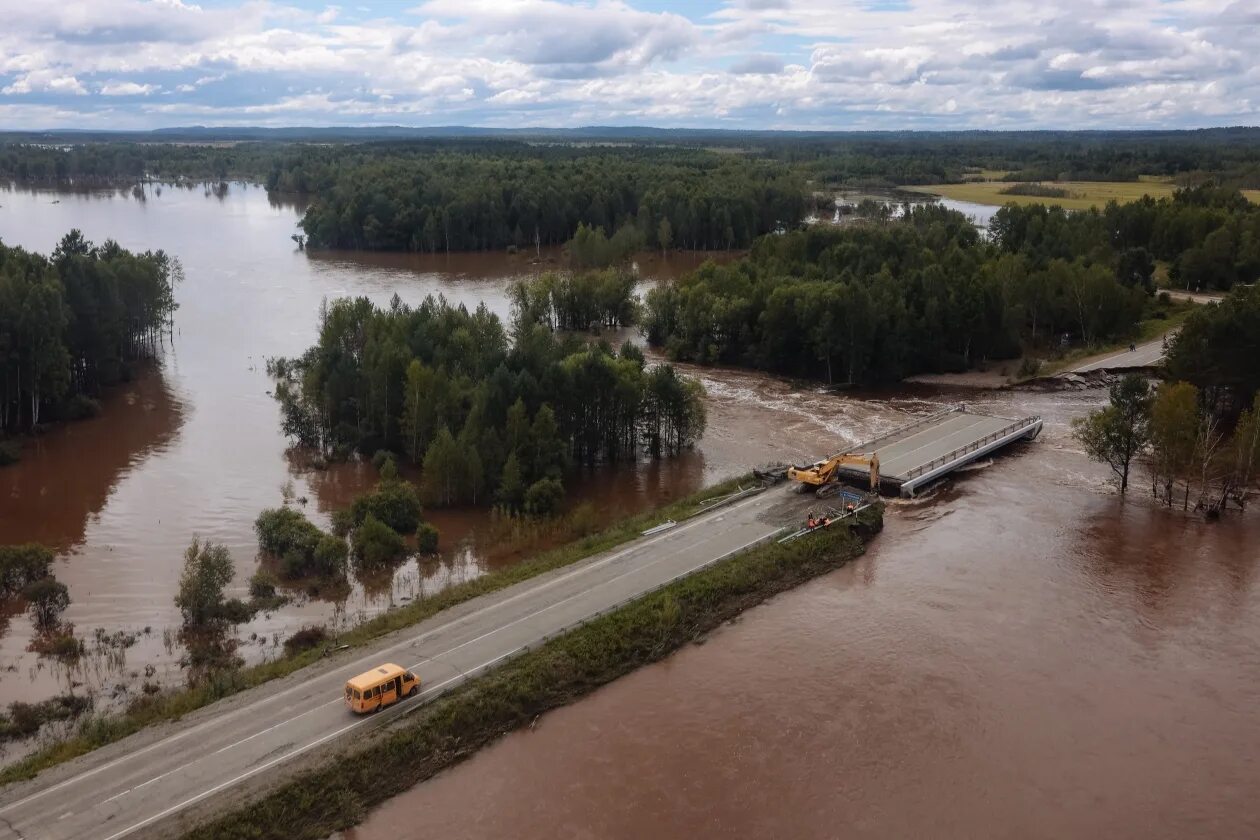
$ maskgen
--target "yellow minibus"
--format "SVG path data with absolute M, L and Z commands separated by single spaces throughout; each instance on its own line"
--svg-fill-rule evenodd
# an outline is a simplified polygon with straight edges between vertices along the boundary
M 405 697 L 413 696 L 419 691 L 420 679 L 412 673 L 395 664 L 387 663 L 348 680 L 345 687 L 345 700 L 351 711 L 359 714 L 376 711 Z

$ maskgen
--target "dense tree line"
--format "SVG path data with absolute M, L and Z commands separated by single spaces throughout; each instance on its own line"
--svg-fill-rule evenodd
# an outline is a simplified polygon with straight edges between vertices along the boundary
M 672 358 L 750 366 L 834 382 L 873 383 L 893 381 L 918 372 L 963 369 L 982 360 L 1015 356 L 1024 337 L 1043 339 L 1069 331 L 1087 340 L 1106 339 L 1132 328 L 1147 298 L 1142 290 L 1117 283 L 1110 266 L 1090 262 L 1032 258 L 988 245 L 963 215 L 935 206 L 911 207 L 902 219 L 886 224 L 812 229 L 759 240 L 747 259 L 726 266 L 708 265 L 677 283 L 656 288 L 647 295 L 644 328 L 650 343 L 664 347 Z
M 148 179 L 171 181 L 221 181 L 225 179 L 263 180 L 279 158 L 288 153 L 284 148 L 271 144 L 159 144 L 126 142 L 0 144 L 0 177 L 31 185 L 70 185 L 86 187 L 129 185 Z
M 1104 260 L 1118 254 L 1117 269 L 1125 282 L 1149 284 L 1156 259 L 1170 263 L 1170 280 L 1177 286 L 1193 290 L 1210 289 L 1228 290 L 1236 283 L 1251 283 L 1260 277 L 1260 206 L 1250 202 L 1237 191 L 1210 183 L 1177 191 L 1173 196 L 1157 200 L 1147 197 L 1124 204 L 1109 202 L 1105 208 L 1073 211 L 1038 204 L 1022 206 L 1008 205 L 995 214 L 989 228 L 995 242 L 1002 250 L 1031 256 L 1035 260 L 1089 258 Z
M 495 503 L 540 514 L 551 512 L 561 499 L 563 477 L 569 465 L 632 458 L 643 452 L 666 455 L 678 452 L 701 436 L 705 420 L 699 384 L 678 376 L 669 365 L 648 368 L 641 353 L 629 343 L 616 352 L 604 342 L 589 344 L 573 336 L 559 337 L 531 313 L 518 313 L 512 342 L 500 320 L 483 306 L 472 312 L 431 298 L 413 309 L 396 300 L 384 310 L 361 298 L 335 301 L 323 312 L 319 342 L 297 360 L 274 360 L 269 367 L 278 378 L 284 430 L 297 441 L 330 454 L 392 450 L 422 467 L 421 492 L 430 504 Z
M 99 393 L 101 388 L 127 378 L 132 362 L 153 354 L 174 312 L 173 287 L 181 273 L 177 262 L 162 252 L 132 253 L 111 240 L 95 247 L 76 230 L 64 237 L 50 258 L 0 244 L 0 435 L 29 429 L 48 419 L 93 412 L 90 396 Z
M 1172 262 L 1172 276 L 1194 288 L 1227 288 L 1235 282 L 1253 282 L 1260 271 L 1260 211 L 1235 192 L 1208 185 L 1178 191 L 1174 197 L 1076 212 L 1036 205 L 1005 207 L 994 216 L 987 241 L 960 214 L 935 206 L 908 207 L 901 220 L 836 228 L 820 227 L 759 239 L 746 259 L 723 266 L 709 264 L 679 282 L 649 292 L 642 324 L 649 341 L 677 359 L 744 365 L 845 383 L 883 383 L 916 373 L 965 369 L 981 360 L 1011 358 L 1023 349 L 1056 348 L 1062 341 L 1090 345 L 1129 336 L 1151 303 L 1157 259 Z
M 566 243 L 584 225 L 613 238 L 620 229 L 632 230 L 645 243 L 656 247 L 665 220 L 674 245 L 697 250 L 747 246 L 756 236 L 797 223 L 805 211 L 804 185 L 782 164 L 703 151 L 646 148 L 602 149 L 505 145 L 493 153 L 472 153 L 440 147 L 335 148 L 319 153 L 311 151 L 273 171 L 268 188 L 308 191 L 316 196 L 301 223 L 311 246 L 354 249 L 424 251 L 478 250 Z
M 281 191 L 315 193 L 330 188 L 335 175 L 322 161 L 359 154 L 383 157 L 440 151 L 493 156 L 513 154 L 544 158 L 607 145 L 668 156 L 712 150 L 722 155 L 738 154 L 798 172 L 818 186 L 884 186 L 954 182 L 981 168 L 1008 172 L 1011 181 L 1070 180 L 1136 180 L 1143 175 L 1171 176 L 1186 184 L 1210 176 L 1237 188 L 1260 188 L 1260 130 L 1232 127 L 1199 131 L 1013 132 L 965 131 L 931 132 L 780 132 L 603 128 L 529 132 L 454 131 L 387 129 L 204 130 L 125 135 L 9 135 L 7 145 L 0 136 L 0 176 L 28 181 L 89 183 L 151 177 L 209 179 L 239 177 L 262 181 Z
M 1166 365 L 1170 377 L 1187 382 L 1195 387 L 1207 412 L 1228 425 L 1260 395 L 1260 285 L 1236 288 L 1221 303 L 1204 306 L 1193 311 L 1170 344 Z

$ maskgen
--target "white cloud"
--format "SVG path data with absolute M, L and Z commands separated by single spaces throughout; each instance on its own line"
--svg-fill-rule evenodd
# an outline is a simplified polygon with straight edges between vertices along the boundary
M 141 95 L 145 96 L 160 89 L 160 85 L 152 84 L 142 84 L 134 82 L 108 82 L 101 86 L 99 91 L 102 96 L 134 96 Z
M 82 95 L 87 94 L 87 89 L 73 74 L 62 74 L 55 70 L 36 70 L 21 75 L 10 84 L 0 90 L 0 94 L 9 95 L 23 95 L 35 93 L 44 93 Z
M 55 112 L 59 123 L 143 127 L 196 121 L 302 123 L 386 122 L 560 125 L 639 122 L 788 128 L 1019 127 L 1169 127 L 1260 122 L 1260 71 L 1252 57 L 1260 36 L 1260 11 L 1248 0 L 1015 0 L 907 0 L 903 3 L 842 0 L 713 0 L 710 10 L 680 14 L 636 8 L 634 0 L 437 0 L 388 14 L 353 6 L 298 7 L 292 0 L 237 0 L 200 6 L 178 0 L 65 0 L 56 4 L 0 0 L 0 103 L 8 127 L 40 127 Z

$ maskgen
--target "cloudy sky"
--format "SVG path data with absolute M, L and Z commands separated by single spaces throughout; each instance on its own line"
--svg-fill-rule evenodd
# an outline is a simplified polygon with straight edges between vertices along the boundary
M 1260 124 L 1260 0 L 677 0 L 431 0 L 427 2 L 349 2 L 339 5 L 290 0 L 0 0 L 0 128 L 146 128 L 177 125 L 427 125 L 536 126 L 635 125 L 800 129 L 1193 127 Z

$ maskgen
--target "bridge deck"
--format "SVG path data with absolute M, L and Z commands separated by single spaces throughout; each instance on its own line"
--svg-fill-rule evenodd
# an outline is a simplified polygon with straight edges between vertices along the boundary
M 898 487 L 904 495 L 912 495 L 914 489 L 964 464 L 1021 438 L 1034 437 L 1042 426 L 1039 416 L 1015 420 L 969 412 L 961 408 L 954 408 L 928 418 L 924 418 L 855 448 L 854 452 L 875 452 L 879 455 L 881 479 L 886 483 Z M 862 470 L 845 468 L 844 473 L 860 481 L 864 474 Z

